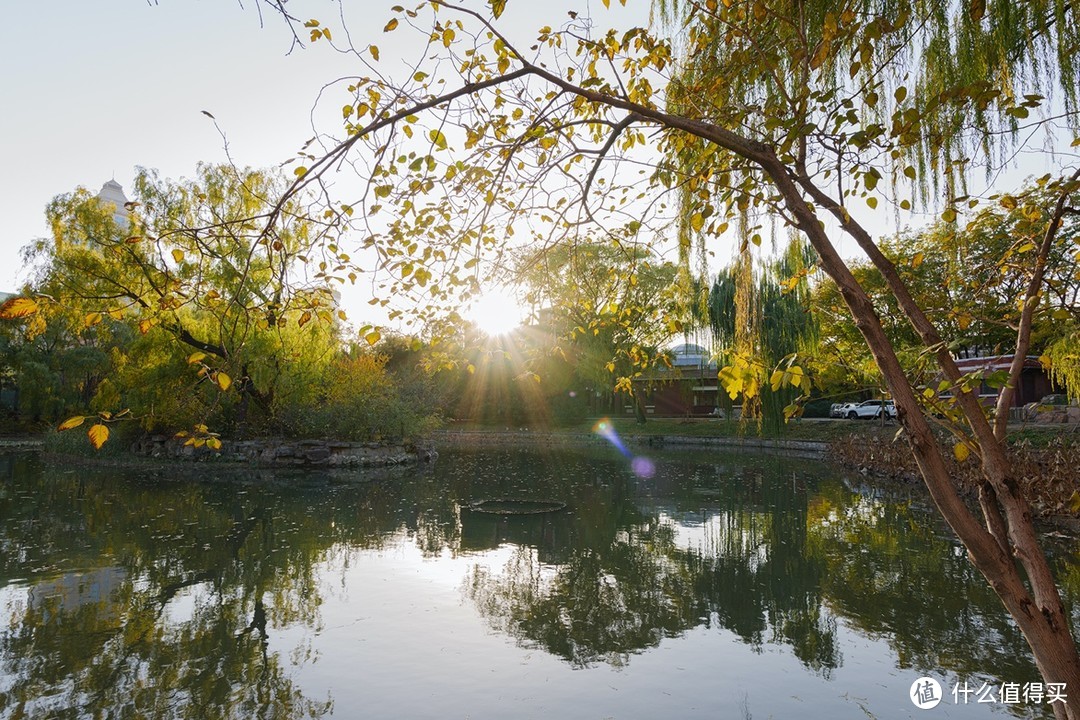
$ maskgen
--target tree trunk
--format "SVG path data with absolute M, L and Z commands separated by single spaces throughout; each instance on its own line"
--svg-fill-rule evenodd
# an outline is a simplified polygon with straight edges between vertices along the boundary
M 934 504 L 967 549 L 972 562 L 991 585 L 1023 633 L 1045 683 L 1065 683 L 1067 702 L 1054 704 L 1056 717 L 1080 720 L 1080 660 L 1052 573 L 1037 540 L 1030 508 L 1012 479 L 1010 466 L 1002 441 L 994 436 L 979 407 L 977 418 L 963 405 L 965 413 L 980 442 L 978 446 L 987 483 L 979 492 L 986 528 L 970 512 L 954 487 L 940 447 L 930 428 L 871 301 L 834 248 L 823 227 L 783 165 L 767 161 L 762 164 L 784 197 L 785 203 L 819 255 L 824 271 L 835 281 L 892 394 L 911 449 Z M 1014 557 L 1023 565 L 1030 586 L 1025 585 Z M 946 374 L 960 376 L 951 362 Z M 966 405 L 978 404 L 974 397 L 967 399 Z

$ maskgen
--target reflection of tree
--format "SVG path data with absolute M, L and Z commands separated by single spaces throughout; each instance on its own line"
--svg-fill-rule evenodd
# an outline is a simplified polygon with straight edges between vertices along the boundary
M 780 460 L 751 468 L 744 460 L 723 463 L 715 456 L 666 474 L 663 469 L 635 499 L 630 485 L 590 494 L 575 506 L 574 542 L 555 560 L 539 544 L 521 543 L 505 567 L 492 569 L 476 563 L 462 589 L 493 626 L 528 646 L 542 648 L 576 665 L 626 662 L 630 655 L 695 627 L 720 627 L 755 647 L 772 642 L 787 645 L 808 668 L 826 676 L 841 663 L 837 620 L 893 645 L 902 666 L 1019 681 L 1037 678 L 1028 650 L 991 591 L 929 517 L 902 503 L 874 500 L 832 479 L 817 481 L 796 464 Z
M 769 479 L 754 471 L 733 479 L 706 465 L 677 476 L 676 485 L 663 487 L 666 479 L 657 479 L 658 488 L 673 495 L 674 506 L 660 505 L 643 515 L 627 497 L 599 507 L 577 506 L 582 526 L 609 528 L 601 538 L 594 533 L 588 546 L 575 546 L 565 560 L 556 565 L 544 564 L 533 549 L 521 548 L 499 574 L 477 564 L 465 582 L 465 590 L 493 625 L 530 645 L 537 645 L 578 665 L 599 661 L 622 663 L 632 654 L 698 626 L 720 625 L 755 646 L 767 641 L 787 643 L 808 667 L 826 674 L 840 663 L 833 618 L 824 608 L 819 587 L 822 564 L 804 554 L 806 526 L 805 493 L 792 493 L 787 480 Z M 679 531 L 695 527 L 704 538 L 697 548 L 678 543 Z M 701 489 L 709 493 L 704 510 L 699 510 Z M 614 516 L 623 520 L 614 526 L 604 520 Z
M 332 709 L 329 701 L 306 698 L 288 675 L 289 659 L 267 649 L 273 631 L 298 622 L 317 626 L 320 597 L 315 568 L 341 545 L 370 545 L 369 515 L 355 512 L 353 501 L 368 505 L 372 499 L 347 491 L 314 493 L 278 484 L 142 483 L 95 475 L 85 481 L 50 470 L 39 484 L 29 468 L 22 468 L 0 500 L 0 549 L 18 548 L 0 558 L 0 585 L 18 577 L 31 587 L 25 595 L 8 587 L 4 597 L 12 624 L 0 633 L 0 660 L 6 678 L 0 688 L 0 715 L 72 717 L 108 715 L 112 717 L 319 717 Z M 110 558 L 111 567 L 99 567 L 102 558 Z
M 291 663 L 312 655 L 307 641 L 290 656 L 273 642 L 284 626 L 319 626 L 320 566 L 342 561 L 354 550 L 409 540 L 430 557 L 447 552 L 461 557 L 509 547 L 506 567 L 473 566 L 462 588 L 495 629 L 578 665 L 616 663 L 698 626 L 724 629 L 756 649 L 771 643 L 786 646 L 809 670 L 826 676 L 841 663 L 838 622 L 892 644 L 903 666 L 991 676 L 1017 682 L 1037 678 L 1025 647 L 994 596 L 949 541 L 915 509 L 847 489 L 835 479 L 815 480 L 801 464 L 681 454 L 675 465 L 658 456 L 658 474 L 646 482 L 634 480 L 621 456 L 592 450 L 547 453 L 499 450 L 445 455 L 434 468 L 362 483 L 353 478 L 274 475 L 212 482 L 138 481 L 96 473 L 35 472 L 23 459 L 0 468 L 0 602 L 11 627 L 0 627 L 0 716 L 299 717 L 326 714 L 331 702 L 305 697 L 290 676 Z M 490 497 L 557 499 L 570 505 L 562 514 L 507 518 L 460 510 L 471 502 Z M 1069 590 L 1080 587 L 1075 571 L 1062 584 Z
M 885 639 L 896 649 L 900 665 L 926 671 L 946 668 L 963 676 L 984 675 L 990 670 L 1004 680 L 1022 682 L 1039 678 L 1025 641 L 1002 608 L 1000 601 L 968 560 L 962 548 L 947 535 L 949 531 L 927 514 L 915 512 L 908 504 L 875 500 L 835 482 L 822 485 L 810 508 L 809 552 L 820 558 L 827 568 L 821 579 L 822 588 L 835 609 L 865 633 Z

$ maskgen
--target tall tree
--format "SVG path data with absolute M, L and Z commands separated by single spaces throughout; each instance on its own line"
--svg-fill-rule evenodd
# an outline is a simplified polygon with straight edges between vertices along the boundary
M 200 164 L 196 178 L 174 182 L 144 170 L 136 177 L 133 202 L 118 210 L 84 189 L 56 197 L 46 210 L 54 235 L 28 247 L 28 261 L 38 267 L 32 290 L 38 299 L 16 298 L 7 308 L 19 316 L 32 304 L 41 311 L 29 314 L 27 335 L 47 338 L 67 329 L 67 347 L 117 323 L 130 329 L 129 339 L 104 378 L 114 390 L 106 398 L 122 405 L 100 408 L 105 414 L 125 406 L 138 408 L 148 426 L 205 423 L 207 413 L 233 428 L 271 422 L 277 411 L 277 391 L 304 383 L 284 382 L 285 375 L 300 376 L 327 361 L 335 346 L 337 311 L 330 275 L 341 260 L 324 227 L 298 216 L 296 203 L 271 203 L 286 187 L 275 173 Z M 273 233 L 260 232 L 259 221 L 273 211 L 284 218 Z M 96 405 L 92 387 L 81 406 Z

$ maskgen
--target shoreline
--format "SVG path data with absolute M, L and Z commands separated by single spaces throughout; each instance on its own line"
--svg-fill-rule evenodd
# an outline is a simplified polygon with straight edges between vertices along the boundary
M 625 443 L 637 446 L 662 447 L 679 446 L 720 447 L 760 451 L 781 450 L 803 457 L 828 460 L 830 443 L 826 441 L 798 440 L 788 440 L 750 436 L 735 437 L 727 436 L 703 436 L 641 433 L 624 437 Z M 443 440 L 449 444 L 506 445 L 522 444 L 543 445 L 573 444 L 584 445 L 603 444 L 607 441 L 592 432 L 536 430 L 439 430 L 429 436 L 431 441 L 437 444 Z

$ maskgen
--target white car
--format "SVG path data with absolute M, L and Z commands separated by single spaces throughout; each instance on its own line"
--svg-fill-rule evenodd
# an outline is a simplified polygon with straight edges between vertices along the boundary
M 849 403 L 843 406 L 840 410 L 841 416 L 850 419 L 859 419 L 880 418 L 883 413 L 885 418 L 890 419 L 895 417 L 896 413 L 893 401 L 872 400 L 868 400 L 861 403 Z

